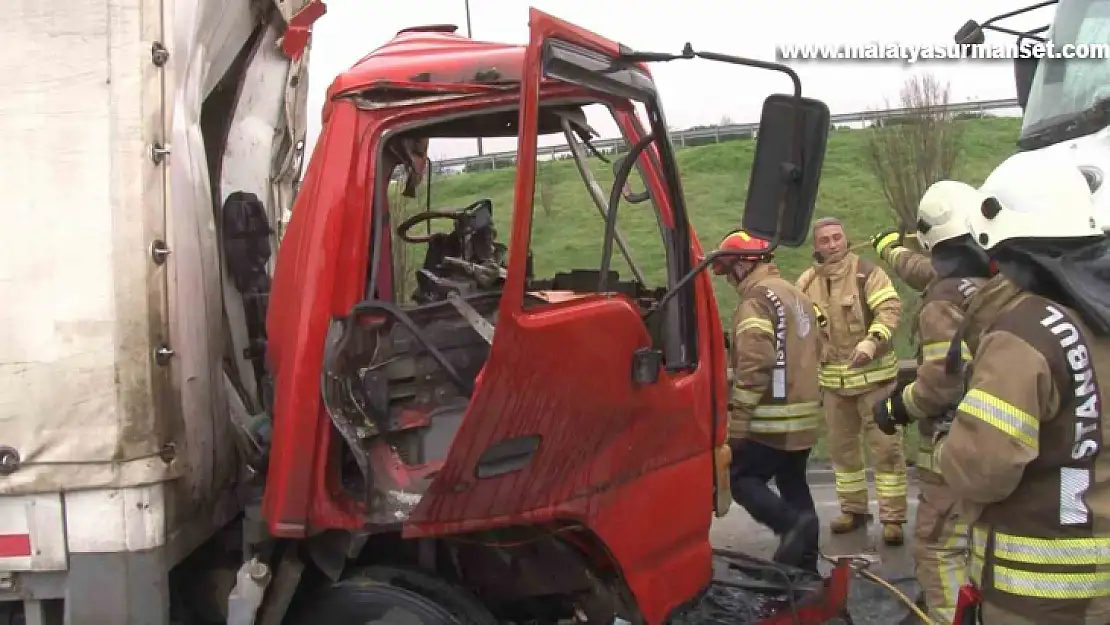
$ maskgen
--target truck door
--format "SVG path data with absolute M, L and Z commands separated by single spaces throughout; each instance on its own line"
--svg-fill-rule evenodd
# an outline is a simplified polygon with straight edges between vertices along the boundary
M 704 588 L 711 575 L 709 532 L 714 503 L 714 413 L 722 402 L 712 398 L 712 383 L 725 372 L 713 342 L 719 340 L 709 278 L 703 273 L 667 307 L 662 337 L 651 331 L 635 298 L 612 292 L 576 293 L 538 303 L 526 277 L 536 184 L 537 138 L 542 79 L 549 91 L 553 58 L 561 57 L 560 81 L 580 71 L 588 92 L 628 103 L 640 87 L 654 91 L 647 71 L 630 66 L 620 71 L 625 82 L 607 82 L 605 70 L 590 75 L 605 79 L 592 85 L 588 74 L 617 60 L 620 45 L 534 9 L 530 13 L 530 39 L 524 61 L 513 217 L 508 271 L 490 355 L 443 467 L 405 526 L 406 537 L 431 536 L 521 525 L 576 524 L 603 541 L 649 622 L 660 622 L 666 613 Z M 663 238 L 669 265 L 664 285 L 673 286 L 695 261 L 679 189 L 674 188 L 673 154 L 667 149 L 649 149 L 640 160 L 644 180 L 661 204 Z M 633 381 L 633 365 L 661 344 L 664 364 L 646 365 L 659 373 L 657 380 Z M 650 127 L 665 129 L 656 102 L 648 104 Z

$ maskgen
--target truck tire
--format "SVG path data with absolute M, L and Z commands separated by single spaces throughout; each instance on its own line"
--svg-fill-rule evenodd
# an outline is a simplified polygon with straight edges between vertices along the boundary
M 498 621 L 475 597 L 463 589 L 423 572 L 397 567 L 374 566 L 355 570 L 347 577 L 307 598 L 286 623 L 290 625 L 394 625 L 497 625 Z M 407 617 L 400 618 L 395 614 L 386 614 L 391 609 L 407 613 Z M 377 616 L 381 621 L 366 620 Z

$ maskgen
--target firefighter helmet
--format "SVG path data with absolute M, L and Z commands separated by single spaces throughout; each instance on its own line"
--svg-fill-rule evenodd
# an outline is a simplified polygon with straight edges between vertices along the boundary
M 968 234 L 967 217 L 970 211 L 978 209 L 982 199 L 981 193 L 972 186 L 965 183 L 951 180 L 942 180 L 932 184 L 926 191 L 919 202 L 917 227 L 918 239 L 926 251 L 930 250 L 940 243 Z
M 1104 233 L 1099 226 L 1090 186 L 1081 171 L 1073 164 L 1057 156 L 1035 152 L 1019 152 L 1002 162 L 988 177 L 980 189 L 982 200 L 978 209 L 969 212 L 968 225 L 973 238 L 985 249 L 991 249 L 1006 240 L 1022 238 L 1038 238 L 1047 239 L 1101 237 Z
M 770 243 L 766 240 L 749 234 L 743 230 L 737 230 L 730 233 L 723 238 L 717 249 L 723 251 L 740 252 L 739 254 L 724 256 L 714 260 L 713 266 L 714 272 L 719 275 L 728 273 L 736 262 L 743 260 L 754 261 L 769 259 L 770 255 Z

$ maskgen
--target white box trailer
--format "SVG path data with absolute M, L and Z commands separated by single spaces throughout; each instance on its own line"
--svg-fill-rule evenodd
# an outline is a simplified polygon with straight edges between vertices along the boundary
M 250 342 L 244 298 L 229 277 L 221 235 L 221 211 L 229 196 L 256 198 L 264 207 L 276 248 L 279 216 L 290 210 L 304 145 L 308 75 L 307 26 L 323 6 L 316 0 L 13 0 L 0 23 L 0 69 L 7 82 L 0 94 L 0 186 L 4 193 L 0 234 L 0 611 L 0 621 L 23 605 L 26 623 L 59 622 L 76 625 L 168 624 L 171 570 L 244 510 L 243 424 L 263 412 L 251 361 L 243 354 Z

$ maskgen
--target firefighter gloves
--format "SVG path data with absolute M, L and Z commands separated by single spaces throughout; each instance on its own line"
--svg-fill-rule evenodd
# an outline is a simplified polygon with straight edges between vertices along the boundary
M 902 399 L 901 388 L 894 391 L 891 395 L 876 404 L 874 414 L 875 423 L 879 430 L 888 435 L 895 435 L 899 433 L 898 426 L 907 425 L 911 420 Z
M 869 241 L 877 253 L 881 255 L 883 251 L 892 245 L 898 246 L 902 245 L 902 238 L 899 232 L 895 230 L 886 230 L 870 237 Z

